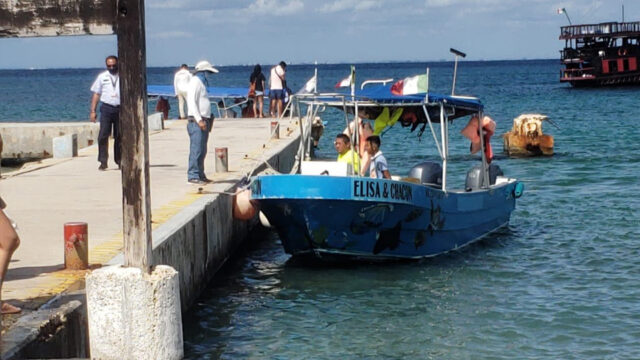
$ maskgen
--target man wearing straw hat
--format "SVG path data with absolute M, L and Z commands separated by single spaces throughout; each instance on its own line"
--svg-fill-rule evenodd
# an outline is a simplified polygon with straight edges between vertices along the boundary
M 213 123 L 213 117 L 211 113 L 211 106 L 206 89 L 209 85 L 206 74 L 218 73 L 218 70 L 213 67 L 208 61 L 199 61 L 195 67 L 195 74 L 190 80 L 187 89 L 187 99 L 188 119 L 187 128 L 190 139 L 190 147 L 188 169 L 188 183 L 199 185 L 203 185 L 212 182 L 205 177 L 204 169 L 204 161 L 206 156 L 208 139 Z

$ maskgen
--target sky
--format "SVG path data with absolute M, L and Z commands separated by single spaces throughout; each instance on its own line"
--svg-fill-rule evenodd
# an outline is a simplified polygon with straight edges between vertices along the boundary
M 453 60 L 448 48 L 456 48 L 468 54 L 466 60 L 547 59 L 559 58 L 559 51 L 565 44 L 558 39 L 560 26 L 569 25 L 566 16 L 557 12 L 557 8 L 565 8 L 573 24 L 621 21 L 621 6 L 624 2 L 626 21 L 640 21 L 640 0 L 573 0 L 567 1 L 545 0 L 145 0 L 147 66 L 176 66 L 182 63 L 193 64 L 205 58 L 215 65 L 273 64 L 283 60 L 288 63 L 348 63 L 402 61 L 430 61 Z M 116 35 L 100 36 L 76 36 L 45 38 L 0 38 L 0 69 L 103 67 L 104 57 L 117 51 Z

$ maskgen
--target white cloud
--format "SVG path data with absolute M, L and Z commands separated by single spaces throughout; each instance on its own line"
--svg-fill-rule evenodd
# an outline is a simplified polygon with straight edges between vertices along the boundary
M 180 0 L 149 0 L 148 3 L 149 8 L 154 9 L 176 9 L 185 8 L 189 5 L 188 1 Z
M 157 32 L 159 33 L 151 32 L 149 38 L 152 39 L 181 39 L 189 38 L 193 37 L 192 33 L 184 31 L 166 31 L 164 32 Z
M 255 0 L 237 0 L 233 1 L 223 0 L 146 0 L 146 6 L 150 9 L 170 10 L 173 9 L 182 9 L 190 11 L 213 10 L 217 12 L 227 10 L 241 10 L 246 8 L 247 4 L 251 4 Z
M 364 11 L 368 10 L 382 7 L 382 1 L 378 0 L 337 0 L 329 4 L 326 4 L 319 9 L 319 11 L 325 13 L 329 13 L 345 11 L 349 10 Z
M 454 0 L 426 0 L 425 2 L 425 6 L 428 7 L 444 7 L 452 5 L 457 2 Z
M 300 0 L 291 0 L 285 3 L 275 0 L 257 0 L 248 6 L 247 12 L 251 14 L 264 14 L 280 16 L 283 15 L 289 15 L 294 14 L 300 12 L 304 9 L 304 3 Z
M 492 7 L 495 7 L 496 5 L 500 5 L 500 7 L 512 7 L 514 8 L 521 7 L 521 2 L 516 0 L 425 0 L 425 7 L 430 8 L 438 8 L 443 7 L 458 6 L 461 8 L 470 8 L 481 9 L 485 11 L 490 11 Z M 529 0 L 529 3 L 534 3 L 540 1 L 533 0 Z M 542 0 L 545 1 L 550 1 L 548 0 Z

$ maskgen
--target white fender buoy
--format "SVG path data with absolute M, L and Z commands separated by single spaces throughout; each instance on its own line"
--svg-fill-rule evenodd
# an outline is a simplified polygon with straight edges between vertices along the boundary
M 265 214 L 261 211 L 259 211 L 259 218 L 261 225 L 268 228 L 272 228 L 272 226 L 269 221 Z
M 245 189 L 237 192 L 234 197 L 233 204 L 233 215 L 234 219 L 243 220 L 250 220 L 255 216 L 258 211 L 258 206 L 251 201 L 251 193 L 249 189 Z

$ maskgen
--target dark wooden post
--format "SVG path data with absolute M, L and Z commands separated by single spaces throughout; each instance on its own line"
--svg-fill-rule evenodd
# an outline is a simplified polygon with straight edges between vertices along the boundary
M 150 271 L 152 260 L 152 251 L 149 167 L 149 150 L 147 116 L 146 48 L 144 14 L 144 0 L 117 0 L 117 34 L 121 96 L 120 119 L 122 154 L 123 220 L 125 266 L 141 268 L 145 273 Z
M 123 221 L 125 266 L 139 267 L 148 273 L 152 264 L 151 253 L 150 193 L 148 160 L 149 156 L 148 143 L 146 75 L 146 55 L 144 13 L 144 0 L 0 0 L 0 37 L 31 37 L 100 34 L 113 34 L 115 28 L 117 34 L 120 76 L 121 107 L 120 112 L 122 147 Z

